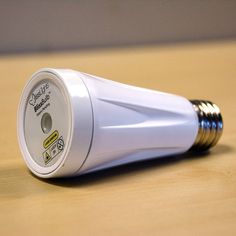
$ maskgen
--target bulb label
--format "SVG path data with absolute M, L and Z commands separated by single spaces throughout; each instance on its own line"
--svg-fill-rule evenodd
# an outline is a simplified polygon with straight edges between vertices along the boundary
M 62 136 L 54 142 L 53 143 L 47 150 L 43 152 L 43 157 L 45 164 L 46 165 L 60 153 L 64 148 L 64 141 Z
M 49 101 L 51 92 L 50 90 L 50 86 L 48 82 L 45 82 L 34 90 L 31 94 L 28 103 L 32 106 L 33 106 L 34 111 L 38 117 L 50 104 Z
M 39 88 L 35 89 L 30 96 L 29 103 L 30 105 L 35 106 L 41 96 L 44 95 L 49 88 L 49 83 L 45 82 L 47 83 L 42 84 Z
M 45 139 L 43 143 L 43 147 L 46 148 L 52 144 L 56 139 L 57 141 L 57 139 L 59 135 L 58 131 L 56 129 L 50 136 Z
M 69 116 L 67 100 L 66 99 L 60 88 L 57 84 L 46 78 L 37 83 L 32 89 L 29 94 L 28 98 L 26 102 L 24 127 L 25 137 L 28 150 L 36 163 L 43 167 L 49 167 L 56 163 L 65 149 L 68 137 L 70 120 Z

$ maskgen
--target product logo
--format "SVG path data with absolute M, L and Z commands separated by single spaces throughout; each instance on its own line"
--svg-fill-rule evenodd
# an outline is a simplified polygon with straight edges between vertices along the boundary
M 29 104 L 33 106 L 35 106 L 39 98 L 46 93 L 47 89 L 49 88 L 49 84 L 47 83 L 43 83 L 45 84 L 42 84 L 40 88 L 35 90 L 31 95 L 29 100 Z M 37 106 L 40 105 L 39 106 L 36 110 L 36 111 L 49 99 L 49 95 L 46 95 L 44 99 L 41 100 L 39 104 L 37 104 Z
M 43 97 L 41 100 L 41 101 L 34 106 L 34 111 L 37 112 L 39 108 L 40 109 L 50 98 L 51 97 L 47 94 L 44 99 Z

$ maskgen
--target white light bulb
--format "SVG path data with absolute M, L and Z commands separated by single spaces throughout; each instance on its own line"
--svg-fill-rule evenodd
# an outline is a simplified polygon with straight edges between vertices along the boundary
M 78 175 L 126 163 L 182 153 L 191 149 L 204 150 L 216 144 L 222 132 L 223 124 L 218 107 L 210 102 L 202 101 L 191 101 L 179 96 L 131 86 L 107 80 L 87 74 L 67 69 L 42 69 L 34 74 L 25 87 L 20 101 L 18 113 L 18 140 L 26 164 L 33 173 L 43 178 Z

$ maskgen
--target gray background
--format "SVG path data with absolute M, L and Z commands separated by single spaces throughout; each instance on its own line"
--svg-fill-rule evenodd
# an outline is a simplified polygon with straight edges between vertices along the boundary
M 17 52 L 42 51 L 48 51 L 62 49 L 76 49 L 128 45 L 183 42 L 201 40 L 210 40 L 236 38 L 236 1 L 230 0 L 197 0 L 172 0 L 125 0 L 99 0 L 90 1 L 80 0 L 69 0 L 65 1 L 59 0 L 44 0 L 40 1 L 32 0 L 10 0 L 6 1 L 0 1 L 0 53 Z

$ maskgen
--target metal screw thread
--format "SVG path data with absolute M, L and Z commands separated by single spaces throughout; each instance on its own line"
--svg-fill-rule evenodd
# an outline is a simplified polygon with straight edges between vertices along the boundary
M 216 145 L 216 144 L 219 140 L 222 134 L 223 128 L 223 122 L 220 110 L 217 105 L 209 101 L 197 100 L 190 100 L 191 104 L 192 102 L 193 107 L 197 114 L 199 123 L 199 128 L 197 136 L 193 145 L 190 150 L 199 151 L 204 151 Z

